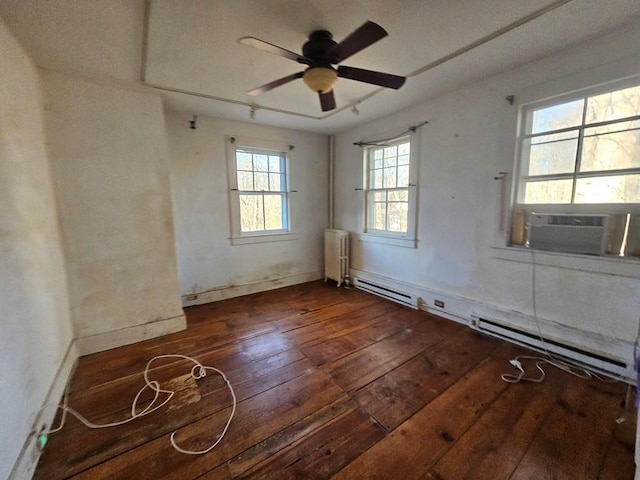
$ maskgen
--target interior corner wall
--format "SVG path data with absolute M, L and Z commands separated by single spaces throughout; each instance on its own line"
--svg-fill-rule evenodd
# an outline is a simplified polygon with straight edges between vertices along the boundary
M 155 94 L 91 82 L 54 73 L 43 72 L 46 134 L 60 210 L 64 252 L 66 257 L 72 319 L 81 353 L 91 353 L 186 328 L 186 321 L 181 307 L 177 275 L 170 193 L 168 154 L 161 98 Z
M 72 335 L 64 264 L 55 198 L 45 144 L 42 115 L 42 99 L 37 70 L 0 18 L 0 138 L 0 302 L 2 306 L 0 342 L 0 450 L 0 478 L 7 478 L 16 464 L 14 475 L 29 475 L 35 464 L 34 451 L 21 451 L 38 415 L 38 411 L 46 400 L 71 346 Z M 26 458 L 24 469 L 17 473 L 19 456 Z
M 640 75 L 640 58 L 636 49 L 640 42 L 640 22 L 607 36 L 591 40 L 561 53 L 481 81 L 360 127 L 342 133 L 336 137 L 336 227 L 362 233 L 362 193 L 352 188 L 362 180 L 362 150 L 352 143 L 388 137 L 425 120 L 429 122 L 414 134 L 419 164 L 417 248 L 406 248 L 367 241 L 355 234 L 351 243 L 351 265 L 353 275 L 367 275 L 411 289 L 422 298 L 426 309 L 447 314 L 463 322 L 468 322 L 474 312 L 536 332 L 533 293 L 538 316 L 545 334 L 608 356 L 622 357 L 633 366 L 632 352 L 640 309 L 640 272 L 635 260 L 602 259 L 576 255 L 539 255 L 540 264 L 532 265 L 530 251 L 512 252 L 506 246 L 507 232 L 499 231 L 501 207 L 508 212 L 508 199 L 513 177 L 518 108 L 505 101 L 506 95 L 515 95 L 516 101 L 540 99 L 632 75 Z M 507 172 L 506 202 L 501 206 L 499 172 Z M 445 309 L 435 309 L 435 299 L 445 300 Z M 533 286 L 534 267 L 536 280 Z
M 181 291 L 185 305 L 203 303 L 322 278 L 323 272 L 323 231 L 328 221 L 328 140 L 324 135 L 198 116 L 196 130 L 188 128 L 192 115 L 169 112 L 166 117 L 171 161 L 171 179 L 176 231 L 178 266 Z M 225 135 L 275 141 L 295 145 L 290 168 L 292 189 L 297 191 L 291 194 L 291 213 L 293 229 L 297 234 L 296 240 L 240 245 L 231 245 L 228 169 Z

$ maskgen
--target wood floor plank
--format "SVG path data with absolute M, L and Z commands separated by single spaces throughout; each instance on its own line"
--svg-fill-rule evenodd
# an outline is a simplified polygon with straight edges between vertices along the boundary
M 498 347 L 499 342 L 487 336 L 483 336 L 466 329 L 416 356 L 390 373 L 379 378 L 356 393 L 353 398 L 387 429 L 391 430 L 408 418 L 460 378 Z
M 440 324 L 425 316 L 425 321 L 415 323 L 396 334 L 381 340 L 335 361 L 324 365 L 321 370 L 328 372 L 335 382 L 348 392 L 353 392 L 400 365 L 419 353 L 430 345 L 434 345 L 443 339 L 457 331 L 462 327 L 451 322 L 445 325 Z M 309 354 L 303 349 L 303 353 Z
M 161 478 L 172 479 L 195 478 L 206 473 L 281 430 L 285 426 L 295 422 L 320 409 L 324 405 L 345 397 L 343 392 L 330 382 L 330 378 L 315 371 L 239 403 L 237 409 L 237 416 L 231 425 L 223 443 L 206 455 L 193 456 L 181 454 L 173 450 L 166 437 L 155 439 L 120 455 L 111 462 L 101 464 L 78 475 L 77 479 L 138 478 L 150 479 Z M 181 429 L 175 437 L 181 448 L 196 450 L 204 448 L 215 440 L 215 432 L 219 431 L 224 424 L 221 420 L 228 416 L 228 409 L 217 415 L 209 415 Z
M 278 453 L 256 468 L 244 474 L 242 478 L 255 479 L 292 479 L 328 478 L 384 436 L 384 430 L 367 415 L 357 408 L 351 408 L 294 444 Z
M 345 330 L 335 332 L 307 341 L 299 346 L 303 353 L 319 366 L 338 359 L 377 342 L 406 330 L 410 330 L 414 324 L 418 323 L 423 317 L 411 314 L 404 308 L 394 305 L 392 309 L 383 308 L 381 315 L 372 315 L 365 312 L 362 317 L 356 318 L 356 322 L 361 321 L 361 325 L 352 326 L 350 322 Z
M 73 392 L 69 398 L 69 405 L 81 413 L 91 411 L 91 420 L 96 423 L 107 423 L 124 419 L 129 417 L 132 402 L 139 390 L 144 384 L 142 371 L 135 375 L 117 378 L 112 381 L 97 385 L 85 390 Z M 227 348 L 194 357 L 204 365 L 215 367 L 223 371 L 231 382 L 236 385 L 268 375 L 282 367 L 304 359 L 304 355 L 298 349 L 288 349 L 271 356 L 248 362 L 245 355 L 236 348 Z M 166 383 L 189 372 L 193 366 L 192 362 L 184 360 L 166 360 L 162 359 L 154 363 L 149 373 L 149 379 L 159 381 L 161 388 L 172 390 Z M 153 399 L 154 393 L 147 389 L 140 397 L 140 406 Z M 68 428 L 83 427 L 80 422 L 70 421 Z M 307 363 L 305 370 L 313 366 Z
M 407 480 L 422 478 L 433 465 L 481 415 L 508 386 L 499 377 L 504 368 L 503 364 L 493 359 L 487 359 L 373 446 L 335 475 L 333 479 L 374 478 L 382 479 L 400 478 Z
M 165 416 L 162 410 L 153 413 L 120 427 L 96 430 L 83 430 L 82 435 L 69 438 L 53 435 L 50 441 L 52 448 L 46 450 L 44 455 L 56 455 L 50 459 L 44 458 L 50 465 L 47 478 L 64 478 L 65 473 L 76 473 L 88 468 L 97 461 L 105 461 L 181 427 L 215 414 L 230 405 L 230 397 L 225 386 L 220 385 L 216 377 L 201 379 L 201 389 L 206 389 L 208 383 L 214 382 L 216 388 L 201 396 L 201 401 L 196 404 L 183 405 L 177 411 Z M 236 395 L 240 401 L 249 398 L 308 373 L 312 365 L 306 358 L 285 366 L 263 377 L 253 378 L 235 385 Z
M 183 448 L 206 448 L 217 438 L 231 411 L 231 394 L 220 376 L 212 374 L 197 381 L 189 376 L 191 363 L 176 358 L 154 362 L 149 375 L 177 393 L 164 409 L 120 427 L 91 431 L 71 417 L 63 430 L 51 435 L 35 472 L 34 479 L 127 479 L 234 480 L 242 478 L 297 479 L 486 479 L 632 479 L 634 471 L 635 425 L 614 423 L 617 417 L 635 418 L 636 409 L 621 410 L 620 401 L 627 393 L 625 385 L 580 380 L 557 371 L 541 384 L 506 385 L 499 375 L 512 370 L 507 361 L 525 350 L 479 334 L 458 323 L 406 308 L 355 289 L 346 289 L 319 281 L 187 308 L 187 330 L 81 358 L 70 384 L 70 405 L 93 420 L 108 421 L 128 417 L 132 400 L 142 383 L 142 372 L 148 360 L 158 354 L 175 353 L 191 356 L 204 364 L 223 370 L 232 384 L 238 400 L 236 414 L 224 439 L 213 451 L 199 457 L 176 452 L 168 441 L 170 433 L 177 430 L 176 439 Z M 151 392 L 143 392 L 141 403 L 151 398 Z
M 633 439 L 635 435 L 635 428 L 632 428 L 627 437 L 624 441 L 620 439 L 614 434 L 610 440 L 610 444 L 605 455 L 604 461 L 598 476 L 598 480 L 633 480 L 636 468 L 634 458 L 634 444 Z
M 316 411 L 299 421 L 278 432 L 267 439 L 246 450 L 228 462 L 229 470 L 234 478 L 242 476 L 250 469 L 289 446 L 293 443 L 306 436 L 334 418 L 349 410 L 355 408 L 353 401 L 349 399 L 341 398 L 335 402 L 324 407 Z
M 595 382 L 576 382 L 574 388 L 566 389 L 532 444 L 515 470 L 511 478 L 515 480 L 537 478 L 569 478 L 596 479 L 615 425 L 615 419 L 621 415 L 621 398 L 598 389 Z
M 287 335 L 296 345 L 300 346 L 314 342 L 321 342 L 334 337 L 347 335 L 353 331 L 365 329 L 370 325 L 379 321 L 379 319 L 393 312 L 401 311 L 402 307 L 389 302 L 380 301 L 372 304 L 371 301 L 367 304 L 351 302 L 332 311 L 331 316 L 325 320 L 311 322 L 303 326 L 285 331 Z M 311 316 L 315 321 L 318 316 Z
M 568 377 L 560 371 L 549 373 L 545 382 L 539 384 L 523 383 L 510 385 L 496 401 L 435 465 L 424 478 L 431 480 L 458 479 L 491 480 L 509 478 L 558 399 Z M 467 460 L 461 462 L 461 457 Z

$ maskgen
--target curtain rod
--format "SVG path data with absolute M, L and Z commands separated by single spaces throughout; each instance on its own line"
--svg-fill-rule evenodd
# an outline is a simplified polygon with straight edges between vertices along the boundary
M 429 123 L 427 120 L 416 125 L 408 127 L 405 131 L 393 137 L 384 139 L 375 140 L 367 142 L 359 141 L 361 142 L 355 142 L 352 144 L 360 147 L 367 146 L 387 146 L 385 142 L 391 141 L 401 137 L 408 133 L 414 133 L 420 127 L 424 125 Z

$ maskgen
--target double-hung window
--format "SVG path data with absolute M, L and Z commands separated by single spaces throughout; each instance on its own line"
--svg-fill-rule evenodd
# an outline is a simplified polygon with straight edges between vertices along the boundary
M 232 243 L 238 244 L 291 239 L 289 159 L 290 146 L 257 140 L 240 140 L 232 137 L 229 156 L 231 193 Z
M 523 127 L 520 137 L 520 175 L 516 203 L 523 205 L 563 205 L 574 206 L 582 204 L 640 204 L 640 86 L 628 86 L 620 89 L 580 96 L 575 96 L 529 107 L 523 110 Z
M 629 82 L 569 95 L 523 107 L 519 140 L 519 172 L 511 228 L 511 244 L 522 245 L 531 240 L 532 231 L 544 232 L 544 248 L 561 251 L 560 245 L 571 244 L 572 248 L 583 249 L 587 233 L 597 238 L 592 243 L 601 245 L 597 248 L 608 254 L 640 256 L 640 237 L 637 226 L 640 219 L 640 87 L 636 78 L 635 84 Z
M 401 139 L 378 146 L 367 147 L 365 151 L 364 174 L 364 218 L 364 232 L 369 235 L 415 242 L 415 167 L 412 163 L 411 141 L 409 136 Z

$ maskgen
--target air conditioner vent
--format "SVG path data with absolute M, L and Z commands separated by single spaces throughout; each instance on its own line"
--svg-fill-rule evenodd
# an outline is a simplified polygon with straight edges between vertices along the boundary
M 580 215 L 558 214 L 546 214 L 530 213 L 527 228 L 527 244 L 530 248 L 563 252 L 602 255 L 606 252 L 606 232 L 608 215 Z

